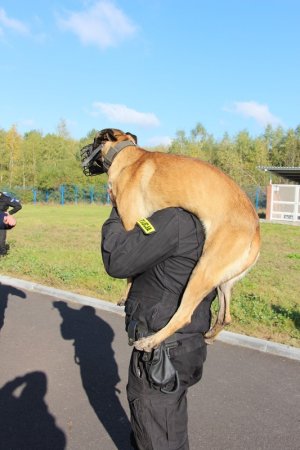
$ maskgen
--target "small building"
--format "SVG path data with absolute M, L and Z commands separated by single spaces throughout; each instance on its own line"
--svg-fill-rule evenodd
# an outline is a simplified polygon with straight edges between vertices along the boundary
M 267 171 L 291 182 L 286 184 L 272 184 L 272 180 L 267 187 L 267 198 L 266 219 L 273 221 L 300 222 L 300 167 L 260 167 L 261 170 Z

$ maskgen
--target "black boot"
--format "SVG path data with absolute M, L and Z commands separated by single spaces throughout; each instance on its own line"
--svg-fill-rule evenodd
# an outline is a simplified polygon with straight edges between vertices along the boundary
M 2 256 L 6 256 L 7 254 L 7 249 L 5 245 L 4 247 L 0 247 L 0 257 Z

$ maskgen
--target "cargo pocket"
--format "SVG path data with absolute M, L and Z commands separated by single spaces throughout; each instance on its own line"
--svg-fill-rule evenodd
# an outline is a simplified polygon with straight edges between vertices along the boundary
M 187 403 L 186 392 L 185 390 L 174 405 L 168 405 L 167 410 L 167 437 L 168 447 L 166 448 L 172 449 L 189 450 L 189 445 L 187 428 L 188 424 L 187 407 Z
M 153 450 L 151 443 L 151 438 L 149 435 L 147 428 L 147 422 L 148 422 L 146 410 L 139 398 L 129 401 L 130 412 L 131 416 L 131 424 L 134 435 L 138 448 L 145 450 Z

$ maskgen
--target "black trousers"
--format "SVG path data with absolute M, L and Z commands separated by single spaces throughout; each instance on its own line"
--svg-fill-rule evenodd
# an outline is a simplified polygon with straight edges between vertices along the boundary
M 127 390 L 127 396 L 130 408 L 131 419 L 131 423 L 133 434 L 132 444 L 134 449 L 143 450 L 189 450 L 188 431 L 187 396 L 187 389 L 202 378 L 203 364 L 206 358 L 206 344 L 203 345 L 191 351 L 185 351 L 184 345 L 181 346 L 179 355 L 176 349 L 170 350 L 170 358 L 179 375 L 180 386 L 177 392 L 168 394 L 162 392 L 158 389 L 153 387 L 148 380 L 145 363 L 141 360 L 142 353 L 134 349 L 131 356 L 129 371 Z
M 7 230 L 5 229 L 0 229 L 0 253 L 5 251 L 6 249 L 6 245 L 5 247 L 6 241 L 6 236 Z

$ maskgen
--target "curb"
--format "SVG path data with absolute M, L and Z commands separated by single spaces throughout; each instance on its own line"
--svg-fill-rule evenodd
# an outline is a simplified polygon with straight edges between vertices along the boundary
M 0 283 L 7 284 L 11 285 L 18 288 L 24 289 L 28 291 L 39 293 L 61 299 L 73 302 L 74 303 L 91 306 L 100 309 L 115 313 L 124 316 L 124 308 L 103 300 L 77 294 L 67 291 L 43 285 L 33 282 L 22 280 L 0 275 Z
M 50 287 L 36 283 L 0 275 L 0 283 L 12 285 L 12 286 L 34 292 L 55 297 L 78 304 L 91 306 L 97 309 L 105 310 L 119 315 L 124 316 L 124 307 L 121 307 L 106 301 L 87 296 L 77 294 L 67 291 Z M 217 340 L 228 344 L 241 346 L 256 350 L 270 354 L 300 361 L 300 349 L 286 345 L 248 336 L 226 331 L 222 331 L 218 336 Z

